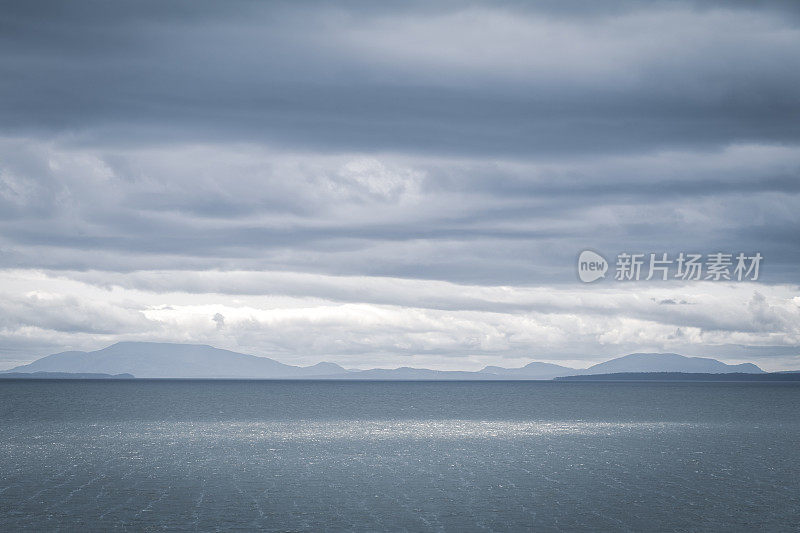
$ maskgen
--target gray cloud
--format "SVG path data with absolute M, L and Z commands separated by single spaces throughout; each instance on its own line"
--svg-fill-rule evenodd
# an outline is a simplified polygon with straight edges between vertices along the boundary
M 175 4 L 142 3 L 132 7 L 93 1 L 89 3 L 13 5 L 6 7 L 0 64 L 8 75 L 0 91 L 6 132 L 66 132 L 78 142 L 115 142 L 258 140 L 276 145 L 324 150 L 408 150 L 423 152 L 516 155 L 600 152 L 626 152 L 682 147 L 714 147 L 736 142 L 796 142 L 800 132 L 795 119 L 800 108 L 795 87 L 800 69 L 797 27 L 778 4 L 765 7 L 675 3 L 623 4 L 593 17 L 575 14 L 585 3 L 568 12 L 537 11 L 514 4 L 478 4 L 467 7 L 450 4 L 424 9 L 418 4 L 365 8 L 362 2 L 312 8 L 287 3 Z
M 612 255 L 622 251 L 732 251 L 761 252 L 766 257 L 762 280 L 796 282 L 798 193 L 789 175 L 800 166 L 800 150 L 793 147 L 735 146 L 711 153 L 677 152 L 649 155 L 554 159 L 546 161 L 425 158 L 418 156 L 340 154 L 336 155 L 280 153 L 257 146 L 173 146 L 169 148 L 90 150 L 28 140 L 6 140 L 0 148 L 8 157 L 0 161 L 0 201 L 4 202 L 0 263 L 5 266 L 124 269 L 179 268 L 284 269 L 325 273 L 389 275 L 490 283 L 574 282 L 572 267 L 576 251 L 589 246 Z M 777 178 L 754 181 L 753 173 Z
M 87 348 L 116 339 L 202 342 L 270 356 L 293 362 L 315 362 L 328 358 L 351 365 L 396 364 L 400 361 L 466 368 L 492 363 L 523 362 L 531 358 L 558 360 L 591 361 L 640 349 L 664 351 L 706 350 L 705 355 L 736 359 L 751 350 L 763 362 L 774 365 L 771 357 L 782 358 L 798 343 L 800 312 L 797 302 L 797 286 L 753 286 L 696 282 L 667 287 L 506 286 L 460 285 L 445 282 L 391 278 L 325 276 L 282 272 L 220 272 L 152 271 L 121 274 L 102 272 L 39 272 L 0 270 L 0 283 L 7 288 L 0 306 L 0 335 L 11 347 L 25 340 L 31 345 L 60 340 L 64 346 Z M 665 295 L 675 296 L 691 305 L 659 305 Z M 14 355 L 5 348 L 3 356 Z
M 245 319 L 230 309 L 195 311 L 149 319 L 156 299 L 166 315 L 171 302 L 152 298 L 132 309 L 105 310 L 100 297 L 85 302 L 67 288 L 45 304 L 10 286 L 0 316 L 6 356 L 19 358 L 25 347 L 85 346 L 123 336 L 163 338 L 164 328 L 176 328 L 176 340 L 213 339 L 222 332 L 263 354 L 322 353 L 330 338 L 349 338 L 336 354 L 521 354 L 531 346 L 497 339 L 534 339 L 564 357 L 579 358 L 599 346 L 634 347 L 637 330 L 652 347 L 700 342 L 723 346 L 732 354 L 791 345 L 800 248 L 800 9 L 793 2 L 566 2 L 438 3 L 149 2 L 4 2 L 0 42 L 0 269 L 87 272 L 86 283 L 157 293 L 230 294 L 317 298 L 347 305 L 347 317 L 302 346 L 291 341 L 315 314 L 280 323 L 284 331 L 263 334 L 264 318 Z M 385 289 L 380 280 L 436 280 L 459 287 L 548 287 L 558 292 L 575 284 L 575 254 L 588 247 L 612 257 L 620 252 L 761 252 L 765 258 L 759 290 L 772 284 L 789 287 L 781 297 L 736 299 L 737 313 L 716 313 L 696 305 L 679 284 L 668 284 L 645 305 L 631 305 L 622 286 L 603 297 L 627 303 L 609 309 L 586 295 L 563 302 L 425 293 L 432 287 L 403 286 L 404 295 Z M 552 318 L 572 313 L 592 322 L 591 333 L 566 340 L 559 335 L 581 324 Z M 357 313 L 387 318 L 387 327 L 358 329 Z M 448 326 L 448 313 L 471 313 L 463 328 Z M 202 273 L 252 272 L 210 283 Z M 147 273 L 182 272 L 161 284 Z M 284 272 L 288 278 L 259 278 L 258 272 Z M 525 326 L 541 334 L 525 338 Z

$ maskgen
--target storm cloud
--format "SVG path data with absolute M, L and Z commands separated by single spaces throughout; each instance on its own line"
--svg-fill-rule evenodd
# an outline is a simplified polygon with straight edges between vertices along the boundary
M 456 368 L 510 359 L 580 360 L 648 348 L 800 365 L 786 358 L 800 353 L 797 326 L 800 230 L 800 12 L 792 2 L 612 2 L 493 3 L 93 2 L 3 2 L 0 30 L 0 236 L 2 357 L 23 362 L 54 348 L 94 348 L 121 338 L 196 341 L 309 363 L 328 358 L 355 366 L 415 362 Z M 613 256 L 620 252 L 762 252 L 765 264 L 758 284 L 577 285 L 574 267 L 578 251 L 588 248 Z M 132 298 L 103 301 L 102 291 L 121 291 Z M 50 286 L 46 297 L 31 279 Z

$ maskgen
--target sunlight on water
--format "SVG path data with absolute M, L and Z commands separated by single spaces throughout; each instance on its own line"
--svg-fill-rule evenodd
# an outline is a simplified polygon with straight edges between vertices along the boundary
M 161 439 L 225 439 L 255 441 L 330 440 L 354 440 L 451 439 L 511 439 L 525 437 L 564 435 L 599 436 L 613 436 L 622 434 L 663 432 L 684 429 L 698 424 L 657 422 L 618 423 L 602 422 L 545 422 L 446 420 L 377 420 L 369 421 L 349 420 L 325 421 L 302 420 L 287 422 L 227 422 L 193 423 L 189 422 L 146 424 L 137 428 L 137 433 L 140 438 Z
M 652 531 L 657 530 L 790 531 L 800 519 L 799 439 L 800 386 L 670 384 L 581 386 L 517 383 L 418 383 L 380 384 L 134 382 L 126 383 L 8 383 L 0 396 L 0 486 L 0 531 L 229 530 L 308 531 L 335 530 L 475 531 L 486 530 Z

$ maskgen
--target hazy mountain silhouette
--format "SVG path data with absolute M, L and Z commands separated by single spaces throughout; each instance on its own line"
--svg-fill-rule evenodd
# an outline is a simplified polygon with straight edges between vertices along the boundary
M 341 374 L 322 376 L 322 378 L 327 379 L 368 380 L 489 380 L 498 379 L 498 376 L 494 375 L 468 371 L 449 371 L 407 367 L 401 367 L 394 369 L 378 369 L 360 370 L 352 371 L 346 374 Z M 521 379 L 519 378 L 509 378 L 512 379 Z
M 300 367 L 283 364 L 265 357 L 259 357 L 216 348 L 206 345 L 136 342 L 120 342 L 100 350 L 89 352 L 72 351 L 54 354 L 10 370 L 16 372 L 34 372 L 38 371 L 55 372 L 118 374 L 128 373 L 140 378 L 252 378 L 256 379 L 283 378 L 298 378 L 346 372 L 342 367 L 333 363 L 321 363 L 308 367 Z
M 695 373 L 761 373 L 764 371 L 754 364 L 748 363 L 730 365 L 711 358 L 689 357 L 673 353 L 634 353 L 594 365 L 583 371 L 579 374 L 603 374 L 627 372 L 672 372 Z
M 89 352 L 72 351 L 49 355 L 31 363 L 4 372 L 28 373 L 41 372 L 83 374 L 131 374 L 139 378 L 222 378 L 267 379 L 372 379 L 425 380 L 550 379 L 563 376 L 620 373 L 662 372 L 693 373 L 762 373 L 762 369 L 751 363 L 729 365 L 711 358 L 689 357 L 671 353 L 635 353 L 594 365 L 586 369 L 577 369 L 550 363 L 534 362 L 520 368 L 508 368 L 488 366 L 477 372 L 435 370 L 405 367 L 394 369 L 347 370 L 334 363 L 324 362 L 306 367 L 287 365 L 274 360 L 201 345 L 137 342 L 121 342 L 100 350 Z
M 541 362 L 532 362 L 520 368 L 507 368 L 496 366 L 487 366 L 478 372 L 485 374 L 514 379 L 524 378 L 531 379 L 551 379 L 555 377 L 575 374 L 581 370 L 556 364 Z
M 575 375 L 644 372 L 714 373 L 763 373 L 762 369 L 751 363 L 730 365 L 711 358 L 689 357 L 672 353 L 634 353 L 594 365 L 586 369 L 577 369 L 549 363 L 534 362 L 520 368 L 506 368 L 494 366 L 487 366 L 479 372 L 514 379 L 551 379 L 557 377 Z
M 50 372 L 38 371 L 29 373 L 21 372 L 10 372 L 0 373 L 0 379 L 96 379 L 100 380 L 111 379 L 134 379 L 135 376 L 128 374 L 118 374 L 114 375 L 99 373 L 83 373 L 61 372 Z
M 726 372 L 722 373 L 693 373 L 671 372 L 626 372 L 624 373 L 596 374 L 589 374 L 559 377 L 554 379 L 561 381 L 587 381 L 591 382 L 614 381 L 690 381 L 735 382 L 748 381 L 793 382 L 800 381 L 800 373 L 791 372 L 755 373 Z

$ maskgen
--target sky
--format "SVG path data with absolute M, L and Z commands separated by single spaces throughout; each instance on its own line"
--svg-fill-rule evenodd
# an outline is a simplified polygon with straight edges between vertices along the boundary
M 328 360 L 350 368 L 407 366 L 475 370 L 487 365 L 520 366 L 535 359 L 581 367 L 630 352 L 659 351 L 755 362 L 767 370 L 800 369 L 800 7 L 794 2 L 322 2 L 32 2 L 0 2 L 0 370 L 63 350 L 94 350 L 122 340 L 200 343 L 304 365 Z M 758 280 L 613 280 L 613 274 L 589 284 L 577 277 L 577 256 L 586 249 L 600 253 L 612 266 L 620 253 L 760 253 L 763 258 Z

